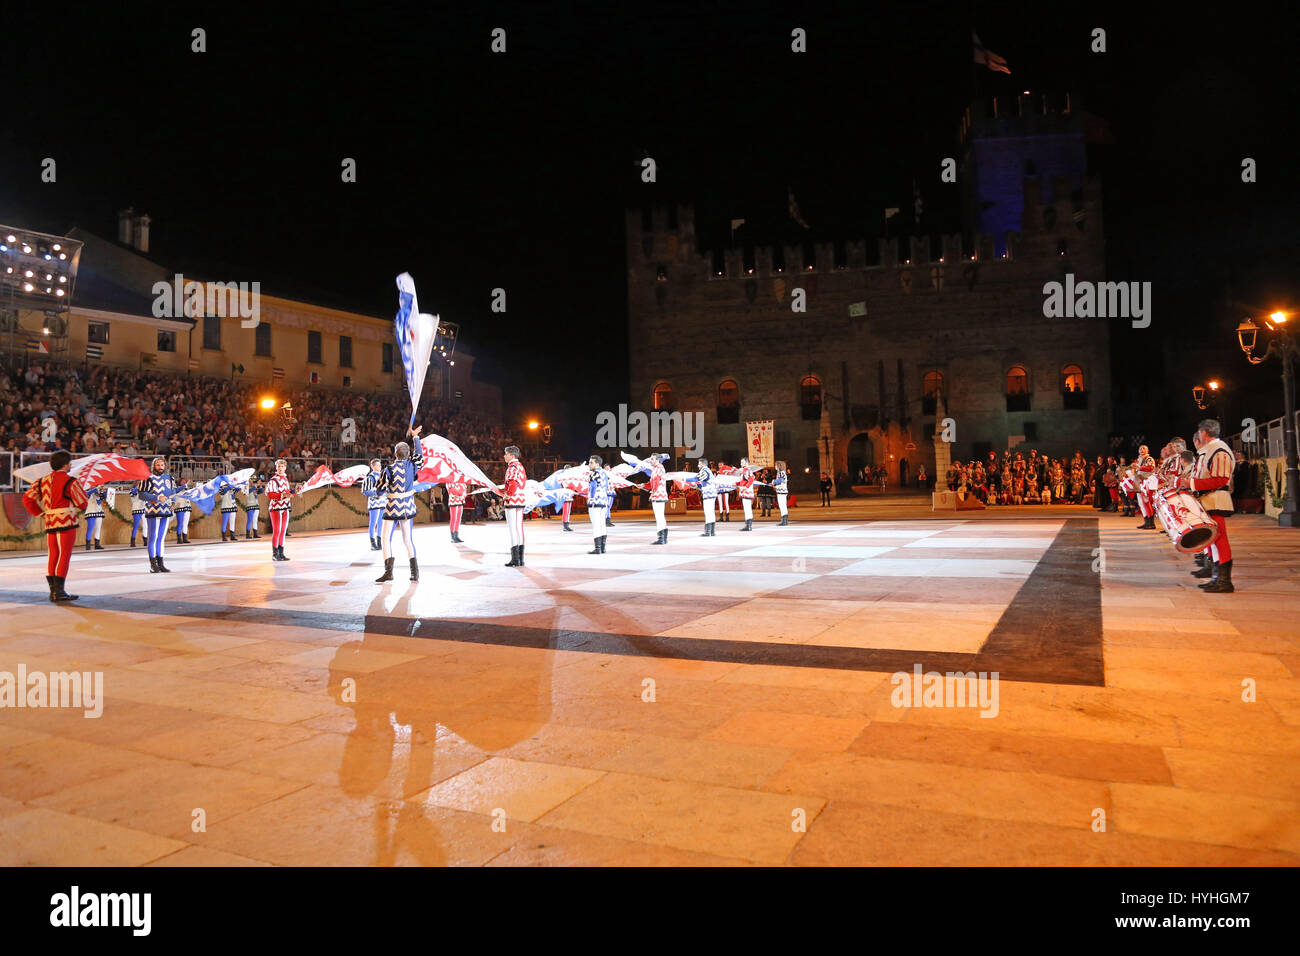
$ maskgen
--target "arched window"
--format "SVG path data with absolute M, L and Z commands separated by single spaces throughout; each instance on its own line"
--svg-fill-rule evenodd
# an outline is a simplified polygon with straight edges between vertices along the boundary
M 821 416 L 822 400 L 822 383 L 815 375 L 807 375 L 800 382 L 800 400 L 803 420 L 819 420 Z
M 653 395 L 654 401 L 654 410 L 659 411 L 672 411 L 674 403 L 672 386 L 667 383 L 660 383 L 655 386 Z
M 937 400 L 944 388 L 944 378 L 942 373 L 934 369 L 926 373 L 923 378 L 922 399 L 922 415 L 931 415 L 936 414 Z
M 734 380 L 728 379 L 719 384 L 717 392 L 717 420 L 719 424 L 731 424 L 738 423 L 740 419 L 740 402 L 738 385 Z
M 1029 376 L 1024 366 L 1017 365 L 1009 369 L 1006 376 L 1006 410 L 1010 412 L 1030 410 L 1030 399 Z
M 1080 366 L 1072 364 L 1065 366 L 1062 370 L 1063 407 L 1068 410 L 1085 410 L 1088 406 L 1088 397 L 1085 387 L 1085 381 L 1083 371 Z

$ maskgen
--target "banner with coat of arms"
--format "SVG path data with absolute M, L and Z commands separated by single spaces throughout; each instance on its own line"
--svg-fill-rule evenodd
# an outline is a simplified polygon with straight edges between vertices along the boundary
M 774 448 L 774 420 L 746 422 L 748 456 L 749 464 L 753 469 L 775 467 Z

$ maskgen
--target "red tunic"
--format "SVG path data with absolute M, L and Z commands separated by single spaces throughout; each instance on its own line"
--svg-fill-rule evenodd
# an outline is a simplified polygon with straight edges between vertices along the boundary
M 34 516 L 42 516 L 48 534 L 77 528 L 77 511 L 84 511 L 88 506 L 88 500 L 78 481 L 65 471 L 58 471 L 41 478 L 24 494 L 23 501 L 26 508 Z
M 292 506 L 292 490 L 287 477 L 277 474 L 268 479 L 266 490 L 270 502 L 269 511 L 283 511 L 290 510 Z
M 516 459 L 508 463 L 505 476 L 505 507 L 523 507 L 525 503 L 525 493 L 526 475 L 523 463 Z
M 462 482 L 450 482 L 446 484 L 449 506 L 463 506 L 465 502 L 467 491 L 467 485 Z
M 741 478 L 737 484 L 737 488 L 739 493 L 739 497 L 743 499 L 753 499 L 755 495 L 754 483 L 755 479 L 753 471 L 747 466 L 740 469 Z
M 662 462 L 656 460 L 652 465 L 649 479 L 647 485 L 650 491 L 650 501 L 655 502 L 664 502 L 668 500 L 668 490 L 665 478 L 666 473 Z

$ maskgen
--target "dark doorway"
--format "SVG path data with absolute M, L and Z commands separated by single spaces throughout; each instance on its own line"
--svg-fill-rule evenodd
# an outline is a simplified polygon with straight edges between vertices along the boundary
M 866 433 L 855 436 L 850 443 L 848 451 L 848 464 L 849 484 L 854 485 L 863 485 L 872 483 L 870 472 L 874 465 L 874 448 L 870 438 Z

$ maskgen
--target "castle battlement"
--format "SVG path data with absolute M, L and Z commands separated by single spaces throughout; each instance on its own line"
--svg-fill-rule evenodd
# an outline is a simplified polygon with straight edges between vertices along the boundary
M 1050 202 L 1043 202 L 1040 177 L 1032 176 L 1023 179 L 1024 205 L 1021 229 L 995 234 L 941 234 L 783 244 L 728 245 L 717 248 L 699 246 L 696 241 L 694 208 L 688 205 L 625 210 L 629 269 L 641 275 L 648 266 L 664 281 L 686 273 L 717 280 L 811 273 L 829 273 L 977 262 L 1010 262 L 1030 256 L 1043 258 L 1059 256 L 1062 242 L 1067 247 L 1101 240 L 1100 187 L 1097 180 L 1089 178 L 1081 189 L 1074 189 L 1064 177 L 1051 180 Z

